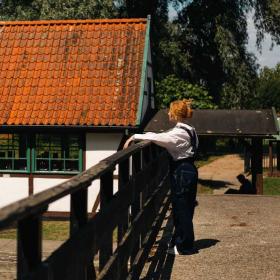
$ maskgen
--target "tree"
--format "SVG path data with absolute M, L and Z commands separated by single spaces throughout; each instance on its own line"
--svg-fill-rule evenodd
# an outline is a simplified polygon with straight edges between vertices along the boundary
M 111 18 L 117 16 L 117 12 L 116 5 L 114 0 L 2 0 L 1 4 L 0 17 L 1 20 L 32 20 L 55 19 L 78 19 L 103 18 Z
M 256 98 L 254 101 L 254 107 L 257 108 L 262 108 L 267 109 L 273 107 L 275 107 L 278 112 L 280 111 L 280 62 L 275 68 L 271 68 L 265 67 L 261 70 L 258 80 L 257 85 L 257 91 L 256 89 L 257 94 Z
M 0 0 L 0 20 L 27 20 L 50 19 L 81 19 L 127 17 L 146 17 L 149 13 L 152 18 L 151 34 L 155 77 L 159 88 L 159 83 L 172 74 L 189 83 L 199 85 L 206 89 L 213 98 L 214 102 L 223 108 L 248 108 L 255 98 L 255 87 L 257 68 L 255 57 L 246 50 L 246 44 L 248 39 L 246 18 L 249 11 L 254 11 L 254 21 L 258 31 L 258 44 L 260 48 L 264 32 L 270 32 L 275 43 L 280 43 L 280 0 L 274 0 L 144 0 L 15 0 Z M 168 17 L 168 10 L 172 3 L 176 8 L 180 16 L 174 21 L 170 21 Z
M 249 9 L 249 5 L 240 0 L 233 1 L 227 0 L 197 0 L 192 2 L 180 11 L 177 22 L 180 27 L 180 32 L 179 39 L 183 47 L 183 53 L 188 54 L 190 67 L 183 75 L 183 77 L 193 83 L 201 84 L 208 90 L 210 95 L 214 98 L 214 102 L 228 108 L 242 108 L 246 107 L 251 94 L 254 90 L 254 81 L 256 77 L 256 67 L 254 55 L 248 53 L 246 49 L 247 37 L 247 30 L 246 13 Z
M 264 37 L 264 33 L 267 32 L 271 35 L 273 40 L 278 44 L 280 44 L 280 1 L 278 0 L 251 0 L 252 3 L 251 3 L 255 10 L 254 21 L 258 32 L 257 33 L 257 43 L 260 48 L 261 44 L 261 40 L 262 41 Z
M 156 101 L 159 108 L 167 108 L 172 101 L 176 100 L 180 100 L 185 98 L 188 99 L 193 99 L 192 107 L 202 109 L 215 109 L 216 107 L 212 101 L 212 97 L 208 95 L 208 93 L 203 87 L 193 84 L 187 82 L 179 78 L 174 75 L 170 75 L 161 81 L 156 83 L 157 91 Z
M 151 17 L 151 38 L 152 52 L 153 66 L 156 80 L 159 80 L 163 78 L 167 75 L 171 74 L 173 69 L 169 66 L 175 61 L 178 59 L 174 56 L 174 52 L 169 52 L 166 42 L 170 40 L 171 37 L 169 33 L 170 31 L 170 24 L 168 20 L 168 8 L 170 3 L 177 3 L 177 0 L 141 0 L 143 1 L 135 0 L 118 0 L 120 13 L 121 17 L 140 18 L 146 18 L 149 14 Z M 170 47 L 174 50 L 176 48 Z M 176 65 L 180 65 L 179 64 L 175 62 Z

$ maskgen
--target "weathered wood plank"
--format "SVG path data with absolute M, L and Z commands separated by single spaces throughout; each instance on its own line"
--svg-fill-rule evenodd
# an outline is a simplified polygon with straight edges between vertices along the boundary
M 144 266 L 145 262 L 149 255 L 149 253 L 154 243 L 163 221 L 170 204 L 170 191 L 168 191 L 168 195 L 166 196 L 165 197 L 160 210 L 158 211 L 158 215 L 156 216 L 150 229 L 147 233 L 142 243 L 142 247 L 139 251 L 134 261 L 131 266 L 131 270 L 127 279 L 131 280 L 138 279 L 141 273 Z
M 83 226 L 87 223 L 88 217 L 87 209 L 88 195 L 88 191 L 87 189 L 83 189 L 71 194 L 70 209 L 70 236 L 72 236 Z
M 42 252 L 42 218 L 41 214 L 37 214 L 36 216 L 32 216 L 28 218 L 22 220 L 18 222 L 17 255 L 17 279 L 24 279 L 31 273 L 41 264 Z
M 256 187 L 257 193 L 258 194 L 263 194 L 263 170 L 262 163 L 263 149 L 262 138 L 253 138 L 252 141 L 253 148 L 252 161 L 252 184 Z
M 5 207 L 0 210 L 0 229 L 2 229 L 17 221 L 35 213 L 47 207 L 51 203 L 65 196 L 75 192 L 81 189 L 86 188 L 91 185 L 92 181 L 97 179 L 109 170 L 113 168 L 118 162 L 123 160 L 125 157 L 129 157 L 133 154 L 139 151 L 144 147 L 150 145 L 150 142 L 141 142 L 132 146 L 109 157 L 87 170 L 65 182 L 39 193 L 32 195 L 27 198 L 20 200 Z
M 137 174 L 141 171 L 141 156 L 140 151 L 139 153 L 135 153 L 132 157 L 132 178 L 134 178 L 133 183 L 133 188 L 132 186 L 133 192 L 133 201 L 131 207 L 131 217 L 132 221 L 134 220 L 140 211 L 141 202 L 140 199 L 140 194 L 136 189 L 135 185 L 136 179 Z M 132 264 L 137 254 L 141 244 L 140 241 L 140 235 L 138 234 L 133 235 L 134 241 L 133 247 L 131 251 L 131 257 L 130 261 Z
M 122 241 L 119 245 L 116 251 L 107 264 L 101 272 L 97 279 L 108 279 L 108 272 L 115 271 L 114 279 L 123 279 L 127 276 L 122 273 L 122 269 L 118 269 L 116 274 L 116 268 L 121 265 L 123 269 L 123 266 L 127 263 L 128 259 L 132 252 L 136 239 L 135 237 L 140 235 L 142 232 L 142 226 L 145 221 L 148 220 L 147 225 L 151 226 L 154 219 L 157 215 L 152 216 L 151 214 L 154 208 L 157 213 L 161 206 L 164 198 L 168 190 L 166 183 L 164 182 L 165 186 L 159 186 L 149 198 L 143 208 L 132 222 L 132 224 Z M 169 203 L 169 200 L 166 200 L 166 203 Z M 157 235 L 158 231 L 154 234 Z M 151 250 L 149 248 L 148 252 Z M 138 279 L 137 277 L 133 279 Z M 146 241 L 146 235 L 145 238 Z
M 143 269 L 141 267 L 150 250 L 151 243 L 156 233 L 159 221 L 156 217 L 168 190 L 167 183 L 168 171 L 167 153 L 162 149 L 147 142 L 142 142 L 136 145 L 107 158 L 88 170 L 57 186 L 8 206 L 0 211 L 0 229 L 15 221 L 19 221 L 19 237 L 18 241 L 19 261 L 18 278 L 31 280 L 36 279 L 50 279 L 54 280 L 67 279 L 94 279 L 98 277 L 104 279 L 124 279 L 128 273 L 128 259 L 137 267 L 137 273 Z M 71 195 L 71 209 L 70 238 L 54 252 L 42 264 L 41 259 L 41 216 L 49 204 L 67 195 Z M 87 188 L 91 185 L 92 181 L 100 177 L 100 210 L 95 216 L 88 219 L 87 206 Z M 113 170 L 119 163 L 119 191 L 113 196 Z M 113 255 L 112 232 L 118 225 L 119 229 L 118 247 Z M 101 274 L 96 276 L 93 264 L 93 258 L 98 252 Z M 132 156 L 132 174 L 130 174 L 130 160 Z M 30 247 L 34 249 L 31 253 L 26 252 Z M 150 229 L 156 218 L 157 223 Z M 140 245 L 140 235 L 142 240 L 142 249 Z
M 113 170 L 110 170 L 112 171 L 106 173 L 100 177 L 100 211 L 102 212 L 104 208 L 106 208 L 110 203 L 113 197 Z M 109 228 L 105 229 L 103 228 L 104 232 L 102 234 L 106 236 L 105 239 L 100 247 L 99 256 L 99 270 L 101 271 L 109 259 L 112 254 L 113 250 L 113 228 Z

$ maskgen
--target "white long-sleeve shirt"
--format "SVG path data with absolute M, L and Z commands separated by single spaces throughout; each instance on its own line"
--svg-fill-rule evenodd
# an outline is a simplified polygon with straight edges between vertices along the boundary
M 178 122 L 175 127 L 165 132 L 160 133 L 156 133 L 150 132 L 143 134 L 136 134 L 132 136 L 132 140 L 149 140 L 160 146 L 165 147 L 172 157 L 174 161 L 176 161 L 185 158 L 190 158 L 194 156 L 194 151 L 198 146 L 198 138 L 194 128 L 184 123 Z M 190 131 L 191 135 L 194 135 L 195 139 L 196 146 L 195 149 L 192 145 L 190 136 L 186 130 Z

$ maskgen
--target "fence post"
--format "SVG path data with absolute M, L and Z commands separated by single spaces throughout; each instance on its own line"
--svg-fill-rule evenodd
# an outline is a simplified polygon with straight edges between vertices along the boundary
M 133 202 L 131 208 L 131 220 L 133 221 L 139 212 L 141 203 L 140 198 L 140 193 L 138 193 L 135 189 L 138 182 L 134 181 L 133 188 Z M 137 173 L 141 171 L 141 154 L 142 153 L 138 152 L 132 156 L 132 175 L 134 178 L 137 174 Z M 131 259 L 130 262 L 133 263 L 138 252 L 140 248 L 140 234 L 136 234 L 138 235 L 134 238 L 134 243 L 131 255 Z
M 38 214 L 35 216 L 31 216 L 22 220 L 21 219 L 18 223 L 17 251 L 17 279 L 19 280 L 24 279 L 28 279 L 31 272 L 41 263 L 42 255 L 42 214 Z
M 118 188 L 119 191 L 126 187 L 126 186 L 129 181 L 129 169 L 130 167 L 129 162 L 129 158 L 126 159 L 119 163 Z M 122 215 L 121 221 L 118 226 L 118 245 L 121 242 L 128 228 L 129 220 L 129 209 L 127 208 Z M 125 278 L 128 273 L 128 263 L 126 262 L 123 266 L 120 271 L 120 275 Z
M 71 203 L 70 201 L 71 206 L 70 215 L 70 236 L 72 236 L 82 227 L 87 223 L 88 218 L 87 209 L 87 205 L 88 191 L 87 189 L 83 189 L 71 194 Z
M 100 212 L 109 204 L 112 199 L 113 195 L 113 171 L 109 171 L 104 174 L 100 177 Z M 112 254 L 113 250 L 113 232 L 111 231 L 104 232 L 105 235 L 106 233 L 106 239 L 105 243 L 101 246 L 99 254 L 99 271 L 101 271 L 109 259 Z
M 86 188 L 87 189 L 82 189 L 76 192 L 71 194 L 70 207 L 70 237 L 71 237 L 77 233 L 81 228 L 87 224 L 88 218 L 88 212 L 87 208 L 88 202 L 88 189 Z M 83 267 L 79 266 L 77 262 L 73 262 L 73 266 L 75 266 L 76 264 L 75 270 L 76 276 L 80 279 L 94 279 L 95 277 L 95 273 L 93 265 L 91 262 L 83 265 Z
M 252 154 L 252 183 L 254 187 L 255 185 L 257 192 L 257 194 L 263 194 L 263 170 L 262 161 L 263 151 L 262 138 L 252 138 L 253 153 Z
M 277 161 L 277 176 L 279 176 L 280 174 L 280 140 L 277 140 L 276 145 Z
M 273 176 L 273 142 L 271 141 L 269 141 L 269 176 Z

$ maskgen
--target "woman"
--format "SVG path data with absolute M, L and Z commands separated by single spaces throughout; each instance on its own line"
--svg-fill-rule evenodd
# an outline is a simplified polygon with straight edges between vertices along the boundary
M 162 133 L 157 133 L 135 134 L 126 141 L 124 148 L 127 148 L 132 141 L 137 140 L 149 140 L 160 146 L 166 148 L 172 158 L 170 162 L 171 189 L 174 225 L 175 227 L 175 233 L 172 239 L 172 243 L 173 247 L 169 249 L 169 253 L 185 255 L 196 253 L 193 247 L 194 243 L 193 216 L 196 203 L 196 197 L 198 174 L 194 162 L 195 157 L 198 146 L 198 140 L 194 127 L 182 122 L 184 119 L 192 117 L 191 100 L 183 100 L 175 101 L 170 104 L 169 114 L 169 120 L 177 122 L 174 128 Z

